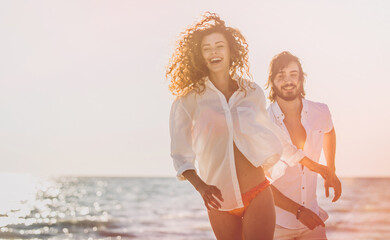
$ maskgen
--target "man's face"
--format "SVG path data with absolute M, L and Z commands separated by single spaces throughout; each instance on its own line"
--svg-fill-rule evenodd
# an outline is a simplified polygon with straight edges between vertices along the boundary
M 277 97 L 278 97 L 286 101 L 291 101 L 295 99 L 299 96 L 300 96 L 300 90 L 302 82 L 299 79 L 300 74 L 298 64 L 295 62 L 291 62 L 284 68 L 279 71 L 275 77 L 273 81 L 274 87 L 274 91 Z

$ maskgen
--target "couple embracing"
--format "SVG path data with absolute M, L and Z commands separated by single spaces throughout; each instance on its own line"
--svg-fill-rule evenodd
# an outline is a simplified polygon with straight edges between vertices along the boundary
M 170 83 L 169 88 L 176 97 L 171 109 L 170 120 L 171 154 L 178 179 L 189 181 L 203 198 L 212 228 L 217 239 L 227 240 L 276 239 L 326 239 L 324 222 L 328 214 L 318 206 L 316 197 L 317 175 L 320 174 L 324 179 L 326 195 L 329 196 L 329 188 L 334 188 L 334 202 L 341 196 L 341 184 L 335 173 L 335 149 L 336 139 L 329 109 L 325 104 L 313 102 L 305 99 L 304 83 L 305 76 L 298 58 L 288 52 L 282 52 L 273 58 L 270 65 L 267 86 L 270 90 L 269 97 L 271 104 L 267 109 L 263 90 L 251 80 L 248 61 L 248 45 L 242 34 L 236 29 L 229 27 L 215 14 L 207 13 L 203 19 L 183 32 L 168 66 L 166 75 Z M 326 159 L 327 166 L 318 163 L 323 148 Z

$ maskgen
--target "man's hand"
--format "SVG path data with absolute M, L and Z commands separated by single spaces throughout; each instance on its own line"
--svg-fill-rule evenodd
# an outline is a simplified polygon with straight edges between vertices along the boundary
M 298 220 L 303 224 L 309 228 L 311 230 L 312 230 L 316 227 L 321 225 L 321 226 L 325 227 L 325 223 L 321 220 L 321 218 L 309 209 L 307 208 L 303 208 L 300 213 L 299 216 Z
M 333 170 L 327 166 L 314 162 L 308 158 L 304 158 L 301 163 L 305 165 L 307 167 L 312 171 L 316 172 L 321 175 L 324 180 L 325 184 L 325 189 L 326 197 L 330 196 L 329 195 L 329 188 L 334 188 L 334 197 L 332 201 L 333 202 L 337 201 L 341 195 L 342 191 L 342 187 L 340 181 L 336 175 L 334 169 Z
M 336 202 L 340 197 L 342 192 L 342 186 L 340 181 L 334 172 L 331 172 L 331 173 L 328 178 L 324 180 L 324 184 L 325 192 L 326 197 L 329 197 L 329 188 L 334 188 L 334 197 L 332 200 L 332 202 Z

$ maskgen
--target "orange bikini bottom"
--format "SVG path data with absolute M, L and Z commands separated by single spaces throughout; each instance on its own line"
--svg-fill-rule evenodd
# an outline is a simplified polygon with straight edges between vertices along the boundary
M 261 183 L 243 194 L 242 195 L 242 199 L 244 207 L 236 209 L 234 209 L 230 211 L 228 211 L 228 213 L 235 215 L 242 218 L 246 210 L 250 204 L 253 199 L 261 192 L 270 185 L 268 178 Z

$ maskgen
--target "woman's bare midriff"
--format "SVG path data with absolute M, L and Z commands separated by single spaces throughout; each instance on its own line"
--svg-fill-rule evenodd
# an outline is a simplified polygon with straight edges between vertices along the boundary
M 264 171 L 262 167 L 257 168 L 251 164 L 247 158 L 241 153 L 234 143 L 233 142 L 234 148 L 234 153 L 235 163 L 238 181 L 239 181 L 240 189 L 241 193 L 245 193 L 265 180 L 265 176 Z

